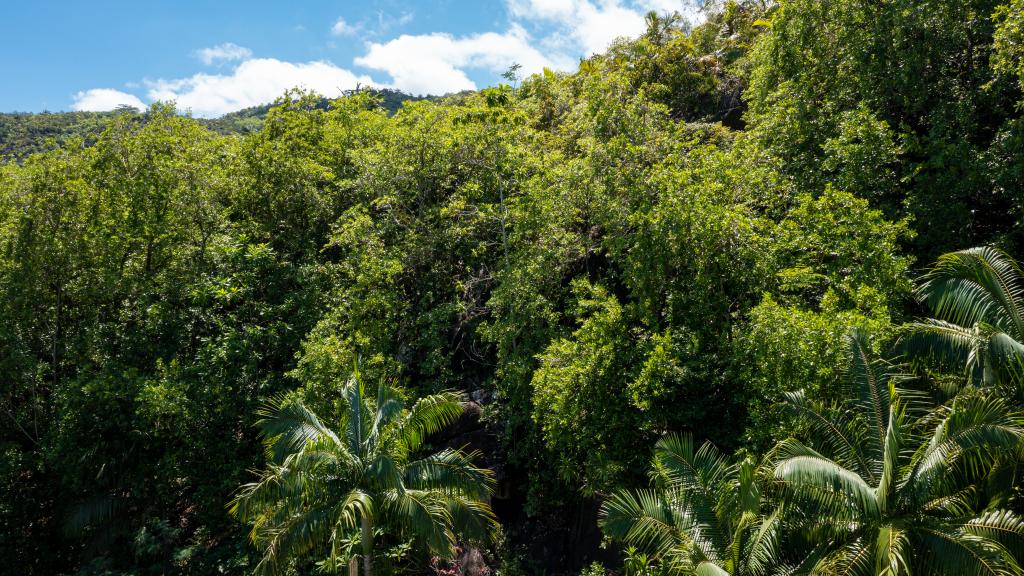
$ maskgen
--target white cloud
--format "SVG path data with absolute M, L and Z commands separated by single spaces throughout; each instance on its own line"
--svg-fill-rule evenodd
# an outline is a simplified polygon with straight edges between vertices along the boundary
M 703 22 L 706 16 L 702 10 L 705 0 L 638 0 L 638 4 L 645 12 L 653 10 L 660 13 L 668 13 L 677 12 L 692 24 L 697 25 Z
M 79 111 L 108 111 L 124 105 L 135 107 L 141 111 L 145 111 L 147 107 L 137 96 L 114 89 L 99 88 L 76 92 L 73 98 L 72 110 Z
M 239 60 L 244 60 L 252 57 L 252 51 L 247 48 L 228 42 L 215 46 L 201 49 L 195 52 L 195 56 L 206 65 L 210 65 Z
M 504 71 L 515 62 L 521 64 L 526 72 L 538 72 L 544 67 L 566 68 L 570 64 L 563 59 L 546 57 L 533 46 L 530 37 L 522 27 L 514 26 L 507 32 L 502 34 L 491 32 L 456 38 L 448 34 L 404 35 L 384 43 L 368 43 L 366 55 L 354 59 L 357 65 L 386 72 L 392 79 L 391 85 L 401 90 L 417 94 L 440 94 L 476 88 L 475 83 L 467 76 L 466 69 L 482 69 L 494 72 Z
M 553 36 L 563 44 L 565 39 L 571 39 L 584 56 L 603 51 L 614 38 L 622 36 L 634 36 L 643 32 L 644 28 L 643 13 L 639 10 L 634 10 L 623 6 L 619 0 L 607 0 L 595 2 L 588 0 L 508 0 L 509 10 L 513 17 L 533 21 L 542 21 L 556 25 L 560 30 Z
M 565 19 L 572 16 L 578 4 L 578 0 L 508 0 L 508 7 L 510 12 L 514 17 L 532 19 Z
M 636 36 L 645 32 L 646 24 L 643 16 L 640 12 L 619 5 L 618 2 L 607 2 L 600 6 L 583 0 L 578 7 L 579 26 L 573 27 L 573 34 L 584 50 L 587 55 L 604 51 L 614 39 L 624 36 Z
M 620 37 L 634 37 L 644 32 L 646 25 L 644 17 L 647 11 L 694 13 L 696 4 L 703 0 L 505 0 L 512 23 L 507 33 L 491 32 L 459 37 L 443 33 L 404 35 L 386 42 L 370 42 L 364 55 L 355 59 L 356 65 L 385 72 L 390 75 L 392 86 L 405 91 L 436 94 L 477 88 L 466 71 L 474 68 L 500 73 L 513 63 L 521 64 L 525 74 L 538 72 L 544 67 L 565 70 L 573 69 L 579 58 L 604 51 L 613 40 Z
M 333 25 L 330 30 L 331 34 L 335 36 L 352 35 L 356 34 L 358 30 L 358 26 L 353 26 L 349 24 L 342 18 L 339 18 Z
M 289 89 L 297 86 L 312 90 L 326 96 L 336 96 L 342 91 L 354 88 L 358 85 L 372 85 L 372 80 L 366 76 L 358 76 L 329 62 L 321 61 L 302 63 L 292 63 L 268 58 L 247 60 L 239 64 L 231 74 L 197 74 L 188 78 L 178 79 L 149 81 L 148 97 L 153 100 L 176 101 L 178 109 L 189 110 L 197 116 L 206 117 L 215 116 L 248 107 L 269 103 Z
M 645 29 L 644 14 L 649 10 L 664 12 L 678 11 L 696 24 L 702 17 L 698 9 L 704 0 L 505 0 L 510 20 L 508 31 L 456 36 L 442 32 L 416 35 L 404 34 L 387 41 L 367 42 L 365 53 L 353 61 L 356 65 L 388 74 L 391 82 L 382 84 L 325 61 L 295 63 L 269 58 L 252 58 L 251 50 L 230 42 L 196 51 L 195 56 L 207 65 L 238 61 L 230 73 L 216 74 L 199 73 L 186 78 L 146 81 L 148 100 L 175 100 L 179 108 L 200 116 L 215 116 L 247 107 L 269 103 L 290 88 L 299 86 L 330 96 L 359 85 L 386 85 L 417 94 L 441 94 L 477 88 L 468 73 L 476 69 L 498 74 L 517 62 L 525 75 L 538 72 L 546 66 L 558 70 L 573 70 L 579 58 L 605 50 L 610 42 L 619 37 L 640 35 Z M 145 110 L 145 104 L 135 95 L 102 87 L 75 94 L 73 110 L 109 110 L 125 104 Z M 342 36 L 364 33 L 375 37 L 392 27 L 405 25 L 414 18 L 411 12 L 394 15 L 378 12 L 376 24 L 371 20 L 352 24 L 340 18 L 331 26 L 331 35 Z
M 678 12 L 694 22 L 698 19 L 697 4 L 703 0 L 635 0 L 631 3 L 620 0 L 506 0 L 510 15 L 519 21 L 553 25 L 558 31 L 542 39 L 544 45 L 568 50 L 571 44 L 583 57 L 604 51 L 613 40 L 620 37 L 634 37 L 644 32 L 646 27 L 644 16 L 650 10 L 661 12 Z
M 410 12 L 403 12 L 397 15 L 387 14 L 382 11 L 377 11 L 377 24 L 375 34 L 382 34 L 393 28 L 405 26 L 414 20 L 414 13 Z

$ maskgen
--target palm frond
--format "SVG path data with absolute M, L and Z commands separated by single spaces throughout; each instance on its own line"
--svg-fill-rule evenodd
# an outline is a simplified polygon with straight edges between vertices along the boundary
M 875 559 L 873 542 L 863 537 L 856 537 L 820 557 L 811 567 L 809 575 L 848 576 L 875 576 Z
M 253 540 L 264 552 L 256 570 L 257 574 L 278 574 L 283 571 L 284 565 L 290 559 L 324 551 L 337 515 L 335 507 L 325 506 L 307 507 L 300 512 L 291 514 L 281 521 L 265 525 L 255 534 Z
M 751 576 L 765 576 L 772 568 L 780 563 L 779 554 L 779 538 L 780 518 L 782 514 L 782 507 L 777 507 L 772 513 L 763 519 L 757 529 L 751 536 L 746 545 L 742 559 L 742 573 Z
M 734 512 L 741 514 L 759 514 L 762 502 L 762 493 L 760 482 L 759 473 L 763 473 L 759 463 L 748 457 L 742 461 L 736 469 L 736 503 Z
M 350 378 L 343 390 L 343 395 L 346 400 L 345 436 L 350 451 L 360 458 L 365 458 L 368 452 L 367 440 L 374 420 L 367 402 L 364 385 L 357 371 Z
M 984 341 L 973 327 L 968 328 L 938 319 L 927 319 L 907 324 L 901 328 L 897 350 L 911 358 L 931 361 L 941 368 L 949 370 L 964 370 L 975 378 L 980 380 L 978 351 L 984 346 Z
M 376 410 L 370 432 L 371 451 L 378 442 L 384 430 L 394 421 L 401 416 L 404 410 L 404 404 L 398 391 L 386 382 L 381 382 L 378 386 L 378 392 L 375 406 Z
M 773 567 L 771 572 L 771 576 L 806 576 L 813 573 L 816 566 L 824 560 L 829 555 L 830 551 L 829 546 L 831 542 L 820 543 L 812 548 L 795 563 L 787 563 L 781 562 Z
M 775 472 L 776 478 L 786 483 L 787 489 L 823 506 L 833 510 L 844 501 L 853 507 L 861 518 L 874 519 L 880 517 L 880 508 L 874 489 L 865 482 L 859 475 L 820 455 L 800 455 L 787 458 L 776 465 Z
M 461 495 L 438 491 L 448 510 L 452 528 L 462 539 L 486 543 L 493 543 L 499 532 L 499 524 L 496 516 L 488 504 L 481 500 Z
M 405 417 L 395 422 L 393 433 L 394 437 L 407 453 L 415 452 L 430 435 L 437 433 L 457 420 L 464 410 L 459 395 L 453 392 L 444 392 L 424 397 L 418 400 Z
M 1024 381 L 1024 344 L 1002 331 L 993 333 L 988 336 L 987 349 L 992 369 L 1000 373 L 1000 382 L 1017 383 L 1016 386 L 1010 386 L 1012 392 L 1017 392 L 1020 387 L 1020 383 Z
M 261 429 L 268 456 L 272 461 L 280 462 L 289 454 L 299 451 L 308 443 L 324 437 L 335 443 L 341 443 L 335 433 L 322 423 L 316 415 L 300 401 L 282 397 L 270 401 L 259 413 L 264 417 L 256 423 Z
M 277 399 L 261 412 L 268 451 L 268 463 L 255 482 L 242 486 L 229 506 L 232 515 L 251 524 L 250 538 L 263 554 L 256 571 L 272 575 L 290 567 L 294 559 L 311 555 L 326 556 L 328 567 L 339 567 L 339 555 L 350 553 L 357 539 L 368 559 L 373 557 L 373 525 L 409 533 L 431 553 L 450 557 L 457 538 L 456 531 L 466 537 L 487 540 L 496 532 L 497 522 L 487 502 L 494 485 L 491 472 L 471 464 L 475 455 L 447 449 L 411 463 L 408 456 L 429 435 L 455 420 L 462 411 L 457 395 L 446 393 L 425 398 L 410 412 L 404 411 L 399 393 L 385 384 L 378 387 L 376 399 L 368 397 L 357 371 L 341 390 L 347 406 L 341 417 L 342 438 L 321 423 L 314 413 L 297 401 Z
M 453 548 L 456 543 L 454 534 L 449 528 L 452 523 L 447 501 L 441 495 L 429 490 L 393 490 L 386 493 L 386 505 L 393 518 L 399 521 L 401 526 L 408 531 L 432 553 L 445 557 L 450 557 Z
M 963 470 L 975 478 L 980 477 L 1001 454 L 1013 449 L 1024 435 L 1020 414 L 1010 410 L 1006 403 L 991 393 L 986 394 L 976 390 L 965 390 L 955 398 L 946 416 L 937 427 L 927 444 L 917 454 L 909 480 L 910 484 L 920 484 L 916 489 L 923 494 L 935 494 L 933 487 L 949 483 L 957 478 L 949 472 L 957 466 L 967 467 Z
M 403 477 L 404 475 L 402 470 L 392 456 L 386 453 L 378 453 L 372 459 L 365 468 L 364 477 L 369 485 L 376 490 L 383 490 L 400 489 L 404 487 Z
M 862 450 L 863 444 L 855 426 L 839 416 L 840 410 L 828 410 L 824 407 L 808 401 L 802 391 L 784 393 L 784 405 L 795 415 L 810 425 L 815 440 L 837 460 L 861 474 L 871 483 L 876 482 L 881 471 L 877 465 L 877 461 L 869 459 Z
M 1021 298 L 1024 294 L 1024 284 L 1021 280 L 1021 271 L 1012 258 L 996 248 L 986 246 L 945 254 L 941 256 L 918 289 L 919 298 L 932 309 L 936 317 L 964 326 L 972 326 L 983 322 L 995 325 L 1017 337 L 1024 337 L 1024 311 L 1021 307 Z
M 977 496 L 977 489 L 973 486 L 969 486 L 964 489 L 947 494 L 943 494 L 921 505 L 921 511 L 931 515 L 947 517 L 968 517 L 974 513 L 975 503 Z
M 460 450 L 446 449 L 408 464 L 405 473 L 405 484 L 413 488 L 438 490 L 448 494 L 468 496 L 478 500 L 486 500 L 493 492 L 494 482 L 493 473 L 489 470 L 475 466 L 472 460 L 480 456 L 479 452 L 464 453 Z
M 965 533 L 984 538 L 998 543 L 1002 546 L 1011 554 L 1018 559 L 1024 557 L 1024 519 L 1009 510 L 995 510 L 972 519 L 963 524 L 962 529 Z
M 706 551 L 710 559 L 725 557 L 729 540 L 727 527 L 721 522 L 728 512 L 721 508 L 728 499 L 736 469 L 711 443 L 704 443 L 695 453 L 691 434 L 670 434 L 659 439 L 655 446 L 653 473 L 656 479 L 662 479 L 663 488 L 683 492 L 689 509 L 700 526 L 699 535 L 706 539 L 710 549 Z M 696 534 L 690 534 L 697 541 Z
M 888 512 L 895 499 L 898 484 L 902 477 L 901 463 L 903 459 L 904 429 L 904 413 L 893 388 L 890 392 L 893 400 L 889 406 L 890 413 L 885 436 L 883 440 L 882 471 L 876 493 L 879 505 L 883 513 Z
M 915 530 L 915 538 L 918 542 L 916 564 L 923 568 L 923 574 L 954 574 L 966 576 L 1009 576 L 1019 574 L 1019 567 L 1000 545 L 986 538 L 966 533 L 953 527 L 939 524 L 932 524 L 919 527 Z
M 636 547 L 656 558 L 667 558 L 686 557 L 691 543 L 689 536 L 679 528 L 677 514 L 656 490 L 641 490 L 634 492 L 624 490 L 616 492 L 603 503 L 599 515 L 599 522 L 604 532 L 614 539 Z
M 907 531 L 892 524 L 882 525 L 878 531 L 875 548 L 875 573 L 880 574 L 889 574 L 896 575 L 913 573 L 910 569 L 913 551 L 909 539 Z
M 693 571 L 694 576 L 730 576 L 730 573 L 716 564 L 709 561 L 705 561 L 698 564 Z
M 867 332 L 854 328 L 845 336 L 846 358 L 844 376 L 848 396 L 859 409 L 870 430 L 871 452 L 876 458 L 880 457 L 884 449 L 887 430 L 890 404 L 890 376 L 884 363 L 873 357 Z

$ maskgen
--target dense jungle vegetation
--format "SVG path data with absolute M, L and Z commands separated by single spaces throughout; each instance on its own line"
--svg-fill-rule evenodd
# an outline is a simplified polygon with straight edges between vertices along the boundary
M 4 132 L 0 185 L 0 573 L 41 575 L 278 574 L 623 574 L 627 576 L 817 574 L 1021 574 L 1024 560 L 1024 273 L 1015 261 L 1024 255 L 1024 0 L 727 0 L 708 7 L 707 21 L 692 29 L 675 16 L 650 14 L 645 35 L 618 41 L 570 74 L 547 71 L 472 93 L 415 101 L 363 90 L 328 102 L 315 94 L 291 91 L 268 110 L 210 125 L 176 113 L 173 104 L 92 116 L 53 115 L 60 137 L 45 143 L 24 128 Z

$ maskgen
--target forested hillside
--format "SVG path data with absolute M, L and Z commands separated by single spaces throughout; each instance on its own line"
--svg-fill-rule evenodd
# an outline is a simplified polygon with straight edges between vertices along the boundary
M 135 108 L 126 107 L 115 112 L 0 113 L 0 159 L 21 160 L 31 154 L 41 152 L 67 143 L 75 137 L 81 138 L 88 144 L 92 144 L 115 116 L 140 113 Z M 267 104 L 229 113 L 217 118 L 195 120 L 220 135 L 238 134 L 243 135 L 259 131 L 272 104 Z M 393 114 L 406 101 L 416 101 L 426 99 L 390 89 L 363 89 L 378 97 L 380 107 Z M 321 98 L 318 105 L 325 110 L 329 108 L 329 99 Z
M 30 129 L 0 132 L 7 158 L 0 171 L 0 573 L 69 575 L 250 574 L 542 574 L 665 576 L 680 574 L 1020 574 L 1024 555 L 1024 411 L 1024 220 L 1024 0 L 729 0 L 710 7 L 706 21 L 693 29 L 676 16 L 649 14 L 647 32 L 582 61 L 577 73 L 507 74 L 508 84 L 436 99 L 395 101 L 394 94 L 362 91 L 329 102 L 312 93 L 290 91 L 271 108 L 203 122 L 177 114 L 169 102 L 145 111 L 61 117 L 57 143 L 41 142 Z

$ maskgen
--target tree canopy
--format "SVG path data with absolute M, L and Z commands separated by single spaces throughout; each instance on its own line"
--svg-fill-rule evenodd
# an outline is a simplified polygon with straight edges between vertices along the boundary
M 348 558 L 363 553 L 378 573 L 462 573 L 483 564 L 504 575 L 543 573 L 709 574 L 834 573 L 841 565 L 870 574 L 971 573 L 1020 573 L 1020 363 L 1024 193 L 1024 81 L 1021 0 L 724 0 L 707 2 L 699 25 L 672 14 L 650 14 L 645 34 L 618 40 L 568 73 L 549 70 L 477 91 L 424 99 L 365 89 L 331 100 L 296 89 L 266 107 L 207 122 L 176 113 L 173 102 L 103 114 L 0 116 L 0 551 L 23 574 L 133 575 L 345 572 Z

